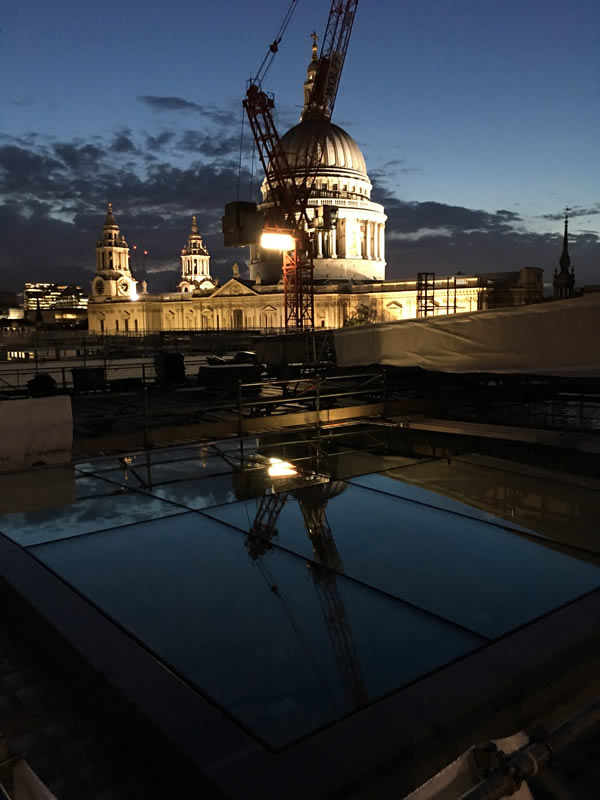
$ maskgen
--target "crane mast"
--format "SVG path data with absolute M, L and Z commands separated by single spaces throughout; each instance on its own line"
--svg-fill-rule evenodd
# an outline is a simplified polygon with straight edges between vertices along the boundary
M 250 82 L 243 102 L 273 204 L 265 219 L 265 230 L 289 233 L 294 238 L 294 247 L 283 251 L 283 274 L 286 330 L 292 329 L 307 330 L 314 328 L 314 296 L 311 230 L 314 226 L 307 213 L 308 203 L 322 158 L 328 131 L 326 126 L 317 126 L 292 171 L 273 118 L 274 99 L 262 89 L 260 75 Z M 314 83 L 310 95 L 306 114 L 310 116 L 331 117 L 359 0 L 332 0 Z

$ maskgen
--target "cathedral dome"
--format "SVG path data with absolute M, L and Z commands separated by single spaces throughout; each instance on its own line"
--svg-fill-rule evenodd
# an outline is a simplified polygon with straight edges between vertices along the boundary
M 303 120 L 284 134 L 281 141 L 291 169 L 295 172 L 303 167 L 303 157 L 312 140 L 317 136 L 321 135 L 323 126 L 327 128 L 326 145 L 319 168 L 319 175 L 341 175 L 352 176 L 363 180 L 367 178 L 367 172 L 364 158 L 357 144 L 351 136 L 341 128 L 322 116 L 306 116 Z
M 285 133 L 280 139 L 290 172 L 281 176 L 287 184 L 296 183 L 308 190 L 306 218 L 311 234 L 314 280 L 383 280 L 385 276 L 385 247 L 384 232 L 386 216 L 382 205 L 371 201 L 372 185 L 368 175 L 364 157 L 356 141 L 344 130 L 331 122 L 329 111 L 313 100 L 313 89 L 320 62 L 317 53 L 316 34 L 313 34 L 312 58 L 304 86 L 304 105 L 300 122 Z M 267 250 L 257 244 L 250 247 L 250 278 L 267 283 L 277 283 L 281 278 L 281 253 Z M 268 218 L 272 207 L 278 202 L 270 193 L 278 184 L 270 178 L 271 165 L 261 186 L 262 202 L 258 207 Z M 314 150 L 315 142 L 325 142 L 317 164 L 307 165 L 308 154 Z

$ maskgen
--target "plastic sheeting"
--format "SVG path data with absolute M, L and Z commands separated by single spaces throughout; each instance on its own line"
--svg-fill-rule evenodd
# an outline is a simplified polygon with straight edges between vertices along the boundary
M 526 306 L 342 329 L 335 332 L 335 345 L 338 365 L 344 367 L 365 366 L 375 364 L 399 367 L 419 367 L 427 370 L 457 373 L 477 372 L 534 374 L 560 376 L 600 376 L 600 293 L 572 299 Z
M 0 401 L 0 472 L 26 468 L 34 465 L 59 464 L 68 462 L 71 458 L 73 427 L 71 397 L 63 395 L 53 397 Z

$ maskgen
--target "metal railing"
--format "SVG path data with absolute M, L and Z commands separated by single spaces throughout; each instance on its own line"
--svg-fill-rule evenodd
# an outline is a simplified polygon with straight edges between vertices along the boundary
M 70 366 L 57 363 L 45 363 L 38 361 L 37 365 L 29 368 L 24 366 L 13 369 L 3 369 L 0 364 L 0 397 L 22 396 L 28 393 L 28 383 L 38 375 L 48 375 L 55 381 L 57 391 L 74 392 L 78 390 L 78 380 L 73 376 L 86 371 L 100 370 L 102 374 L 101 381 L 88 388 L 84 388 L 85 377 L 79 381 L 79 392 L 115 390 L 119 388 L 119 381 L 130 380 L 132 387 L 136 382 L 141 386 L 154 386 L 158 381 L 154 359 L 149 357 L 143 361 L 137 360 L 132 363 L 117 362 L 95 357 L 89 357 L 80 364 Z M 206 359 L 201 356 L 188 356 L 185 360 L 186 380 L 194 379 L 199 367 L 206 364 Z
M 224 423 L 231 428 L 231 435 L 245 436 L 245 426 L 248 420 L 282 417 L 295 412 L 317 412 L 317 421 L 322 410 L 384 401 L 386 396 L 385 371 L 326 377 L 311 376 L 285 380 L 273 379 L 254 382 L 239 381 L 213 388 L 197 387 L 195 391 L 167 392 L 144 385 L 139 391 L 117 395 L 85 395 L 73 397 L 73 408 L 75 451 L 78 440 L 111 437 L 138 432 L 145 448 L 153 446 L 153 431 L 162 428 L 177 429 L 179 434 L 185 437 L 191 426 L 205 425 L 209 428 L 216 423 Z

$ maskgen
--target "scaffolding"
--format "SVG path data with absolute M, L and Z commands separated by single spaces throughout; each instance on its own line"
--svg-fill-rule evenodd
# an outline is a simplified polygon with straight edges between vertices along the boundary
M 456 276 L 452 278 L 448 275 L 446 285 L 446 314 L 457 314 Z
M 435 273 L 431 272 L 419 272 L 417 276 L 417 318 L 422 318 L 434 315 L 436 307 L 435 302 Z

